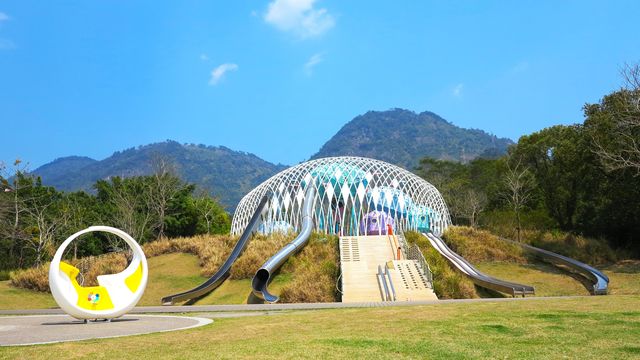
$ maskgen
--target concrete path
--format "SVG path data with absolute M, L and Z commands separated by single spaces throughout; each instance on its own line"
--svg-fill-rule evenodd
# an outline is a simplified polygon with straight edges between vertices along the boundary
M 178 316 L 144 315 L 127 315 L 121 318 L 112 320 L 112 322 L 90 322 L 86 324 L 67 315 L 38 315 L 34 316 L 18 316 L 0 317 L 0 346 L 30 345 L 91 339 L 116 337 L 187 329 L 212 323 L 212 319 Z
M 569 299 L 582 298 L 591 296 L 561 296 L 557 297 L 538 297 L 516 298 L 492 298 L 470 299 L 435 300 L 417 301 L 375 302 L 341 303 L 342 302 L 328 303 L 303 303 L 281 304 L 249 304 L 227 305 L 203 305 L 181 306 L 147 306 L 134 308 L 129 314 L 173 313 L 195 313 L 218 312 L 276 311 L 289 310 L 304 310 L 325 309 L 348 308 L 387 307 L 404 306 L 437 305 L 456 303 L 493 302 L 528 301 L 533 301 L 553 299 Z M 30 315 L 63 314 L 62 309 L 26 309 L 22 310 L 0 310 L 0 315 Z

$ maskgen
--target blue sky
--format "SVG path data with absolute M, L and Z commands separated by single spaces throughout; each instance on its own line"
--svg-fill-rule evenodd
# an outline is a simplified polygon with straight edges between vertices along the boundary
M 459 126 L 477 128 L 516 140 L 520 136 L 554 124 L 582 122 L 582 104 L 595 101 L 621 85 L 619 70 L 624 63 L 640 62 L 640 41 L 635 16 L 640 13 L 639 1 L 339 1 L 335 0 L 165 1 L 0 1 L 0 123 L 2 127 L 0 159 L 9 162 L 17 156 L 31 163 L 32 169 L 63 155 L 86 155 L 100 160 L 117 150 L 167 139 L 183 142 L 225 146 L 255 154 L 270 161 L 292 164 L 306 159 L 350 119 L 369 110 L 384 110 L 400 106 L 417 112 L 432 111 Z

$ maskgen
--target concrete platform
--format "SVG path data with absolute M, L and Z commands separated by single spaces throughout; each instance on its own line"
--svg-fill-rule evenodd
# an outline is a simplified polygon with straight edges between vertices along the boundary
M 211 323 L 211 319 L 194 317 L 153 315 L 127 315 L 109 322 L 104 321 L 84 323 L 67 315 L 36 315 L 32 316 L 18 316 L 0 317 L 0 346 L 30 345 L 81 340 L 127 336 L 159 332 L 173 331 L 187 329 L 205 325 Z

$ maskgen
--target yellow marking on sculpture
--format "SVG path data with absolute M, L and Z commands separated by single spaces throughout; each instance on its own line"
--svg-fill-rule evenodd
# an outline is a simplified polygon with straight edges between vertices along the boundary
M 135 272 L 125 279 L 125 283 L 127 286 L 131 291 L 131 292 L 135 293 L 141 283 L 143 273 L 142 262 L 140 262 L 138 267 Z
M 66 274 L 70 279 L 78 295 L 78 300 L 77 305 L 83 309 L 92 310 L 106 310 L 113 309 L 114 306 L 107 291 L 103 286 L 85 287 L 79 285 L 76 279 L 80 271 L 75 267 L 65 262 L 61 261 L 60 264 L 60 270 Z M 90 294 L 99 294 L 99 301 L 94 302 L 89 299 Z

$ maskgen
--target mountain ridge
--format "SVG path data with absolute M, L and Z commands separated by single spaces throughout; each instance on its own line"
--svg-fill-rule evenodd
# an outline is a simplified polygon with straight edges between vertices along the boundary
M 64 191 L 74 191 L 81 190 L 92 192 L 95 181 L 116 176 L 126 177 L 152 174 L 154 158 L 160 157 L 169 160 L 175 167 L 177 173 L 185 181 L 196 184 L 218 198 L 227 209 L 233 209 L 242 196 L 269 177 L 287 167 L 281 164 L 273 164 L 251 153 L 236 151 L 223 146 L 211 146 L 179 143 L 171 140 L 149 144 L 114 152 L 111 156 L 101 160 L 95 160 L 87 157 L 73 156 L 59 158 L 32 171 L 32 173 L 42 178 L 43 183 Z
M 427 156 L 439 159 L 466 162 L 480 156 L 492 157 L 506 153 L 507 148 L 514 143 L 512 140 L 495 136 L 479 129 L 468 129 L 459 127 L 430 111 L 418 113 L 405 109 L 395 108 L 384 111 L 369 111 L 354 118 L 346 124 L 313 155 L 311 159 L 330 156 L 347 155 L 370 157 L 396 164 L 411 170 L 418 166 L 420 159 Z
M 242 197 L 260 183 L 288 166 L 269 162 L 252 153 L 234 150 L 222 145 L 216 146 L 182 143 L 171 140 L 167 140 L 116 151 L 105 159 L 97 160 L 84 156 L 71 156 L 58 158 L 35 169 L 32 173 L 42 178 L 44 184 L 66 191 L 82 190 L 92 192 L 95 181 L 115 176 L 126 177 L 152 174 L 154 159 L 160 157 L 170 160 L 175 166 L 177 172 L 185 181 L 196 184 L 218 198 L 228 210 L 233 210 Z M 369 157 L 389 162 L 411 170 L 418 166 L 420 159 L 426 156 L 441 159 L 460 161 L 469 161 L 479 156 L 496 157 L 505 153 L 508 146 L 514 143 L 510 140 L 497 137 L 479 129 L 467 129 L 459 127 L 430 111 L 418 113 L 408 110 L 396 108 L 385 111 L 369 111 L 354 118 L 345 124 L 311 158 L 346 155 Z

